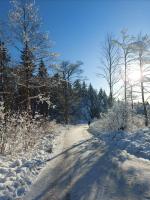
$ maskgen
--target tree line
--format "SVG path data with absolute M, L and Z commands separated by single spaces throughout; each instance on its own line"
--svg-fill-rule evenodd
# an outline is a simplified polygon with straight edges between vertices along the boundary
M 82 68 L 82 62 L 78 60 L 75 64 L 68 61 L 57 62 L 57 54 L 51 51 L 52 45 L 47 34 L 41 31 L 41 20 L 39 16 L 38 10 L 34 2 L 26 0 L 27 1 L 13 0 L 11 3 L 11 8 L 8 14 L 8 19 L 7 23 L 0 23 L 0 100 L 3 105 L 5 115 L 16 113 L 20 114 L 26 111 L 33 118 L 38 115 L 52 119 L 55 119 L 59 122 L 64 122 L 64 123 L 85 121 L 100 117 L 100 113 L 106 111 L 109 106 L 109 99 L 102 88 L 98 93 L 91 85 L 87 85 L 81 76 L 83 71 Z M 13 56 L 17 53 L 17 59 Z
M 109 87 L 109 96 L 111 103 L 109 104 L 113 105 L 114 100 L 118 97 L 124 102 L 125 109 L 124 110 L 124 117 L 126 121 L 128 116 L 127 110 L 127 106 L 131 104 L 133 110 L 133 103 L 139 101 L 143 104 L 143 112 L 145 119 L 145 125 L 148 126 L 148 105 L 149 95 L 150 73 L 149 75 L 150 69 L 149 65 L 150 63 L 150 37 L 146 34 L 139 34 L 135 36 L 128 34 L 128 31 L 124 29 L 121 32 L 119 39 L 113 36 L 113 34 L 108 34 L 105 39 L 102 49 L 102 59 L 100 76 L 104 78 L 107 82 Z M 139 72 L 139 77 L 136 78 L 137 72 Z

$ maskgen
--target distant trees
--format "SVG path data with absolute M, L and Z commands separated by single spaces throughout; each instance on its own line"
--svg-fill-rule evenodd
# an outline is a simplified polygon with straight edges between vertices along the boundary
M 43 78 L 43 79 L 48 77 L 48 73 L 47 69 L 43 60 L 41 59 L 38 70 L 38 77 Z
M 9 106 L 11 98 L 10 99 L 11 95 L 11 88 L 10 77 L 11 73 L 10 75 L 10 70 L 9 66 L 10 56 L 8 55 L 8 51 L 5 45 L 5 43 L 0 41 L 0 101 L 3 101 L 4 102 L 4 106 L 6 110 L 9 109 Z
M 98 106 L 100 114 L 102 111 L 102 113 L 107 111 L 107 110 L 109 106 L 109 99 L 105 91 L 106 90 L 100 89 L 98 93 L 98 103 L 99 105 Z
M 90 84 L 88 88 L 88 103 L 87 101 L 88 105 L 88 110 L 90 118 L 91 119 L 93 119 L 95 116 L 95 118 L 99 118 L 100 116 L 100 112 L 99 101 L 97 92 L 93 89 L 92 85 Z
M 91 84 L 88 87 L 86 84 L 82 79 L 81 74 L 82 76 L 82 72 L 81 65 L 82 67 L 82 62 L 71 63 L 67 61 L 63 61 L 57 66 L 56 70 L 56 74 L 53 78 L 54 83 L 56 80 L 58 84 L 59 85 L 55 85 L 52 92 L 53 93 L 52 97 L 53 97 L 52 101 L 54 106 L 55 107 L 50 109 L 53 114 L 56 118 L 58 118 L 58 121 L 62 121 L 66 123 L 70 122 L 83 121 L 91 120 L 91 119 L 100 117 L 100 112 L 106 112 L 108 103 L 108 98 L 105 92 L 101 89 L 101 97 L 97 92 L 94 88 L 93 88 Z M 56 117 L 56 113 L 57 113 L 57 117 Z
M 145 125 L 148 126 L 148 114 L 147 101 L 149 98 L 149 92 L 150 77 L 149 70 L 150 58 L 149 60 L 150 52 L 150 36 L 146 35 L 139 34 L 138 37 L 133 36 L 128 34 L 126 30 L 122 30 L 121 33 L 121 38 L 116 40 L 110 33 L 106 37 L 104 45 L 102 49 L 102 62 L 101 69 L 104 71 L 100 74 L 107 82 L 109 87 L 109 91 L 110 105 L 111 107 L 112 103 L 113 97 L 115 97 L 114 93 L 114 87 L 117 82 L 119 88 L 120 92 L 122 87 L 124 88 L 124 93 L 123 97 L 125 109 L 123 114 L 125 122 L 124 121 L 125 129 L 127 122 L 127 108 L 128 108 L 127 104 L 131 101 L 131 106 L 133 109 L 134 100 L 138 101 L 140 96 L 142 102 L 143 108 L 143 113 L 145 117 Z M 139 70 L 140 76 L 139 78 L 138 76 L 135 82 L 135 77 Z M 123 86 L 121 83 L 121 76 L 123 76 Z M 121 95 L 118 96 L 121 98 Z
M 81 122 L 86 122 L 95 118 L 98 118 L 102 112 L 106 112 L 108 107 L 108 97 L 105 92 L 101 88 L 99 93 L 93 88 L 91 84 L 87 85 L 83 80 L 77 79 L 70 83 L 68 87 L 69 88 L 66 88 L 66 84 L 64 80 L 62 80 L 60 75 L 56 74 L 52 78 L 52 83 L 56 82 L 59 84 L 53 84 L 53 88 L 51 92 L 51 101 L 53 106 L 50 109 L 50 117 L 51 119 L 55 119 L 59 122 L 65 122 L 63 123 L 74 122 L 72 123 Z M 66 98 L 66 93 L 67 95 L 67 101 Z M 67 113 L 66 111 L 67 108 Z
M 59 76 L 61 84 L 60 87 L 59 97 L 61 100 L 61 108 L 59 109 L 62 109 L 64 119 L 65 123 L 68 123 L 69 121 L 69 117 L 71 112 L 71 108 L 73 103 L 74 98 L 74 94 L 72 90 L 73 85 L 75 80 L 78 79 L 78 78 L 82 72 L 81 66 L 83 62 L 71 63 L 67 61 L 64 61 L 60 63 L 56 69 L 57 72 Z

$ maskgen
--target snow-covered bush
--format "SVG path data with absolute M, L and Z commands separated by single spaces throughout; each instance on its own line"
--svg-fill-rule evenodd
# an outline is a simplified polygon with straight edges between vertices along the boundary
M 6 132 L 6 123 L 5 119 L 6 117 L 6 113 L 4 111 L 5 109 L 4 104 L 1 100 L 0 103 L 0 153 L 4 153 L 5 149 L 5 145 L 7 137 Z
M 106 119 L 105 123 L 109 130 L 113 130 L 111 131 L 117 130 L 121 128 L 122 128 L 126 127 L 126 123 L 125 114 L 127 117 L 127 113 L 128 113 L 126 109 L 125 110 L 125 105 L 123 103 L 119 102 L 118 102 L 116 103 L 115 103 L 113 107 L 108 112 L 105 116 L 105 121 Z
M 0 114 L 0 121 L 1 119 L 0 128 L 0 137 L 1 135 L 0 141 L 1 153 L 4 154 L 14 154 L 19 153 L 30 150 L 30 149 L 34 147 L 34 146 L 38 140 L 49 132 L 49 133 L 54 131 L 53 130 L 54 124 L 50 123 L 48 120 L 44 119 L 38 117 L 38 119 L 33 119 L 28 115 L 30 114 L 23 112 L 25 113 L 19 114 L 17 113 L 12 115 L 4 113 L 1 105 Z
M 140 128 L 144 127 L 144 119 L 142 115 L 137 115 L 130 107 L 130 105 L 129 105 L 125 107 L 124 103 L 120 102 L 116 102 L 112 108 L 107 111 L 109 112 L 101 114 L 101 119 L 95 121 L 91 127 L 92 128 L 93 128 L 99 132 L 100 130 L 105 131 L 111 131 L 126 130 L 124 129 L 132 131 L 137 129 Z
M 28 151 L 24 152 L 20 149 L 23 144 L 19 144 L 17 148 L 14 146 L 20 142 L 16 141 L 15 145 L 13 145 L 11 149 L 13 154 L 16 153 L 15 155 L 0 155 L 0 200 L 4 199 L 11 200 L 23 199 L 24 194 L 29 190 L 36 177 L 40 172 L 40 171 L 52 157 L 58 153 L 58 149 L 57 147 L 59 143 L 60 149 L 63 148 L 63 143 L 61 146 L 60 142 L 64 136 L 67 127 L 54 123 L 56 122 L 51 122 L 45 123 L 41 122 L 38 127 L 37 131 L 32 132 L 33 134 L 37 134 L 38 140 L 34 139 L 35 143 L 34 147 L 28 147 Z M 6 149 L 8 153 L 7 149 L 10 144 L 7 140 L 7 147 Z M 43 132 L 40 132 L 41 128 L 45 129 Z M 35 124 L 35 122 L 32 123 Z M 39 115 L 38 118 L 39 120 Z M 14 152 L 13 150 L 14 147 Z M 41 127 L 40 126 L 41 123 Z

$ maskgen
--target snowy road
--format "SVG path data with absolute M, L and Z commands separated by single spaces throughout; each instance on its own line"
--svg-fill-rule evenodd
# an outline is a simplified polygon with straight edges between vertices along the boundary
M 49 161 L 47 165 L 42 171 L 24 198 L 24 200 L 146 200 L 150 199 L 150 163 L 134 157 L 130 159 L 124 159 L 120 154 L 116 147 L 108 146 L 104 146 L 100 140 L 92 136 L 87 130 L 87 126 L 82 126 L 71 127 L 64 135 L 60 141 L 57 154 Z

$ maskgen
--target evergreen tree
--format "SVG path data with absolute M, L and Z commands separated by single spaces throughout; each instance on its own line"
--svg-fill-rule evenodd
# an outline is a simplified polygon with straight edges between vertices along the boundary
M 39 66 L 38 73 L 38 77 L 45 78 L 49 77 L 48 76 L 48 74 L 47 69 L 43 60 L 41 59 Z
M 85 82 L 86 81 L 83 81 L 82 86 L 82 96 L 86 98 L 87 96 L 88 91 L 87 86 Z
M 100 112 L 106 112 L 108 107 L 108 99 L 106 94 L 105 91 L 104 91 L 101 89 L 100 89 L 98 94 L 99 108 Z
M 23 99 L 22 100 L 23 104 L 22 106 L 29 112 L 31 112 L 31 97 L 33 96 L 32 91 L 33 85 L 34 87 L 33 79 L 33 75 L 35 70 L 34 57 L 27 44 L 26 43 L 25 47 L 22 52 L 21 59 L 21 70 L 20 68 L 21 74 L 21 80 L 20 78 L 21 83 L 21 87 L 19 88 L 21 95 Z
M 51 46 L 50 42 L 49 41 L 47 33 L 42 33 L 44 32 L 40 31 L 41 25 L 41 19 L 40 19 L 38 10 L 34 2 L 26 0 L 23 1 L 21 0 L 20 0 L 11 1 L 12 5 L 11 9 L 9 13 L 9 23 L 10 31 L 12 35 L 12 42 L 17 50 L 21 53 L 21 59 L 22 71 L 20 72 L 21 76 L 19 85 L 21 85 L 21 91 L 19 91 L 20 95 L 20 100 L 21 108 L 22 106 L 24 110 L 25 108 L 29 114 L 31 110 L 31 99 L 33 99 L 35 94 L 35 89 L 38 90 L 39 86 L 40 85 L 36 85 L 35 77 L 33 77 L 33 76 L 35 72 L 35 67 L 39 61 L 40 59 L 49 57 L 53 58 L 56 54 L 49 53 Z
M 86 84 L 84 80 L 81 86 L 81 104 L 80 108 L 81 112 L 81 118 L 85 121 L 86 119 L 86 123 L 88 121 L 90 117 L 89 118 L 89 113 L 88 98 L 88 89 Z
M 81 113 L 82 109 L 82 104 L 81 106 L 82 100 L 82 87 L 81 83 L 79 79 L 78 79 L 74 82 L 73 87 L 73 101 L 74 103 L 72 105 L 72 115 L 74 120 L 77 121 L 81 121 L 82 117 L 82 111 Z
M 74 97 L 73 86 L 74 83 L 77 78 L 79 78 L 82 72 L 82 70 L 81 68 L 82 62 L 71 63 L 67 61 L 62 61 L 57 69 L 57 73 L 59 74 L 61 81 L 60 80 L 59 95 L 61 107 L 61 111 L 63 116 L 63 119 L 66 124 L 70 121 L 72 120 L 73 110 L 73 105 L 75 101 Z
M 96 118 L 94 117 L 99 118 L 100 114 L 99 105 L 98 98 L 96 90 L 94 90 L 91 84 L 90 84 L 88 88 L 88 104 L 89 108 L 88 108 L 90 116 L 91 119 Z
M 38 80 L 39 90 L 39 94 L 41 94 L 43 99 L 43 100 L 39 102 L 38 109 L 40 113 L 41 114 L 46 117 L 48 116 L 49 110 L 49 106 L 47 102 L 48 101 L 50 100 L 50 95 L 49 78 L 48 74 L 47 69 L 43 60 L 41 59 L 39 66 L 38 73 Z
M 10 56 L 9 58 L 7 47 L 6 49 L 4 42 L 1 42 L 0 40 L 0 101 L 3 101 L 4 102 L 4 106 L 6 110 L 10 108 L 11 100 L 12 85 L 10 81 L 11 72 L 9 67 L 8 64 L 10 60 Z

